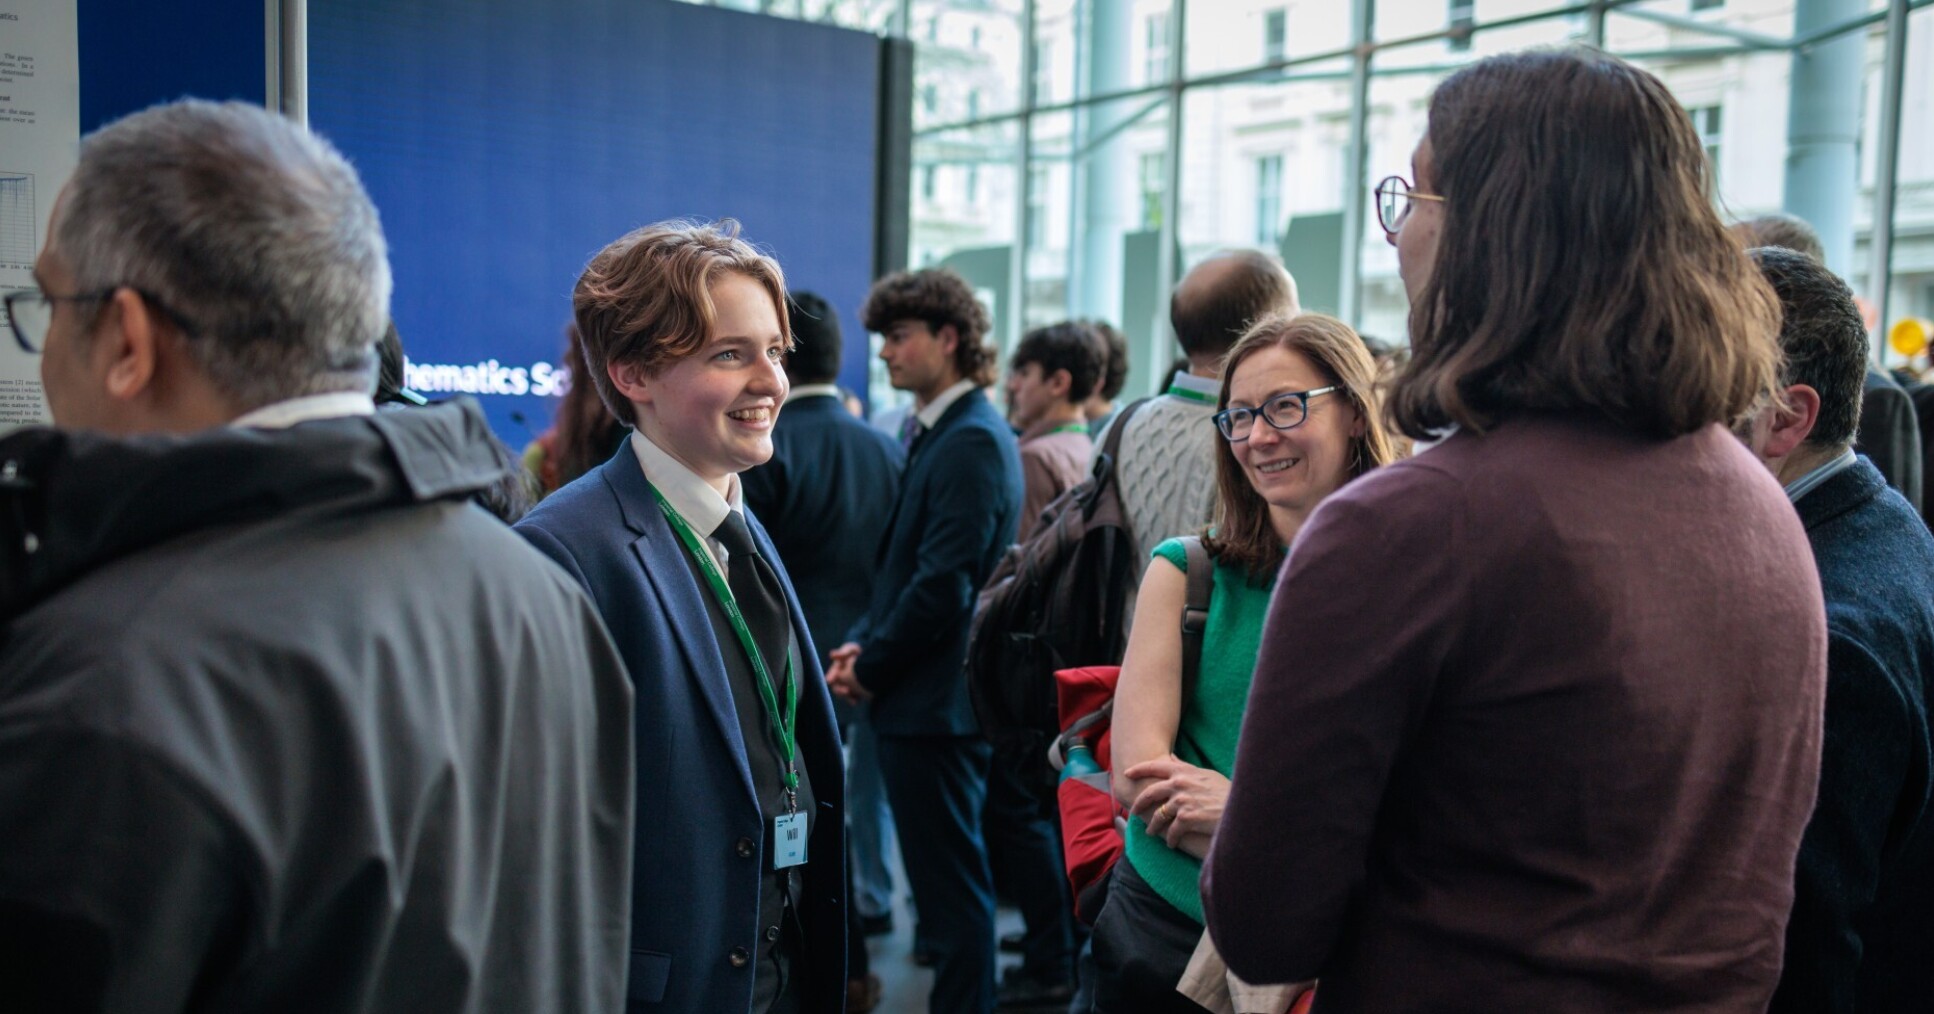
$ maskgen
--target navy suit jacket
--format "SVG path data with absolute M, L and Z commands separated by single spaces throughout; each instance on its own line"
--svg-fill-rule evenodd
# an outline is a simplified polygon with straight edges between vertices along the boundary
M 770 882 L 766 822 L 761 814 L 724 663 L 704 596 L 627 440 L 609 461 L 545 499 L 514 527 L 534 546 L 565 568 L 589 593 L 616 641 L 634 683 L 637 770 L 628 1007 L 633 1010 L 744 1012 L 750 1008 L 755 968 L 732 966 L 734 948 L 756 955 L 760 935 L 758 893 Z M 798 712 L 798 749 L 817 801 L 800 912 L 809 954 L 794 965 L 805 1010 L 839 1010 L 845 997 L 844 780 L 840 744 L 821 667 L 785 568 L 758 520 L 748 511 L 749 529 L 784 585 L 805 663 Z
M 1819 800 L 1799 847 L 1794 908 L 1788 925 L 1785 967 L 1770 1010 L 1777 1012 L 1925 1011 L 1934 993 L 1934 757 L 1928 720 L 1934 703 L 1934 540 L 1914 510 L 1864 457 L 1801 499 L 1797 507 L 1815 554 L 1827 609 L 1829 648 Z
M 774 455 L 769 462 L 740 475 L 746 506 L 761 518 L 794 579 L 814 642 L 822 653 L 836 648 L 869 606 L 874 585 L 876 553 L 893 511 L 906 458 L 896 440 L 853 417 L 838 398 L 815 396 L 788 403 L 782 410 L 773 433 Z
M 979 731 L 966 688 L 964 662 L 976 595 L 1017 533 L 1023 491 L 1016 437 L 978 388 L 959 398 L 913 446 L 897 502 L 878 553 L 876 581 L 870 607 L 847 638 L 862 645 L 855 675 L 874 696 L 869 715 L 877 732 L 884 735 L 974 735 Z
M 1869 458 L 1890 485 L 1900 492 L 1917 512 L 1923 509 L 1923 468 L 1920 430 L 1915 403 L 1903 387 L 1877 368 L 1869 367 L 1865 375 L 1858 433 L 1854 449 Z

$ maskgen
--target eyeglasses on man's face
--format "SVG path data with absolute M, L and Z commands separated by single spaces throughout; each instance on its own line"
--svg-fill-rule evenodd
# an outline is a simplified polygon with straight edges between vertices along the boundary
M 11 292 L 0 298 L 11 331 L 20 348 L 31 355 L 43 352 L 52 321 L 54 305 L 61 302 L 85 303 L 107 300 L 123 286 L 114 286 L 95 291 L 66 295 L 53 295 L 37 289 L 28 289 Z M 195 330 L 179 315 L 151 294 L 134 288 L 135 293 L 187 335 L 193 336 Z
M 11 292 L 0 298 L 0 302 L 4 307 L 10 330 L 21 349 L 30 354 L 39 354 L 44 348 L 46 337 L 51 324 L 55 304 L 61 302 L 90 302 L 102 300 L 113 294 L 113 288 L 98 291 L 61 296 L 49 294 L 37 289 L 30 289 Z
M 1444 197 L 1417 191 L 1402 176 L 1392 175 L 1381 181 L 1374 190 L 1377 200 L 1377 211 L 1380 225 L 1387 234 L 1394 235 L 1400 230 L 1412 211 L 1414 200 L 1427 200 L 1441 203 L 1445 201 Z
M 1287 431 L 1301 425 L 1308 419 L 1308 404 L 1312 399 L 1341 390 L 1340 384 L 1302 392 L 1287 392 L 1275 395 L 1266 400 L 1260 408 L 1229 408 L 1215 414 L 1213 420 L 1224 439 L 1232 443 L 1249 440 L 1255 420 L 1260 418 L 1274 429 Z

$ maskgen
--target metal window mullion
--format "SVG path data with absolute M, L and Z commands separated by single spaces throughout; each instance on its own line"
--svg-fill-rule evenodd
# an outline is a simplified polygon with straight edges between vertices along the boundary
M 1352 30 L 1356 62 L 1351 74 L 1351 101 L 1346 159 L 1347 172 L 1341 257 L 1339 313 L 1352 327 L 1361 327 L 1362 299 L 1362 250 L 1366 225 L 1369 95 L 1375 0 L 1352 0 Z
M 308 125 L 307 0 L 279 0 L 279 45 L 277 50 L 280 75 L 277 107 L 284 115 L 304 126 Z
M 1085 193 L 1083 160 L 1092 156 L 1092 151 L 1073 146 L 1068 162 L 1067 243 L 1064 271 L 1064 310 L 1070 319 L 1079 315 L 1079 289 L 1076 283 L 1083 269 L 1080 236 Z M 1076 0 L 1072 13 L 1073 25 L 1071 50 L 1072 76 L 1071 96 L 1078 99 L 1087 77 L 1088 19 L 1092 16 L 1091 5 L 1097 0 Z M 1087 132 L 1087 118 L 1093 114 L 1088 106 L 1076 106 L 1069 111 L 1070 145 L 1077 145 Z
M 1876 309 L 1876 332 L 1870 351 L 1875 363 L 1886 364 L 1886 341 L 1892 274 L 1892 246 L 1904 87 L 1905 51 L 1908 39 L 1908 0 L 1893 0 L 1888 7 L 1876 175 L 1870 249 L 1872 257 L 1868 287 L 1870 300 Z
M 1015 213 L 1015 236 L 1012 244 L 1008 276 L 1008 305 L 1000 310 L 1005 322 L 1006 339 L 1002 349 L 1003 357 L 1018 344 L 1025 325 L 1025 293 L 1029 230 L 1032 213 L 1032 143 L 1035 101 L 1034 85 L 1036 54 L 1033 43 L 1036 26 L 1036 0 L 1024 0 L 1021 19 L 1022 83 L 1023 106 L 1019 123 L 1020 136 L 1015 157 L 1017 205 Z
M 1162 212 L 1158 241 L 1158 279 L 1149 347 L 1146 351 L 1152 383 L 1148 393 L 1152 394 L 1168 381 L 1161 371 L 1174 342 L 1166 309 L 1181 268 L 1177 254 L 1181 200 L 1183 118 L 1186 59 L 1186 0 L 1173 0 L 1170 12 L 1171 59 L 1168 92 L 1170 104 L 1164 150 Z

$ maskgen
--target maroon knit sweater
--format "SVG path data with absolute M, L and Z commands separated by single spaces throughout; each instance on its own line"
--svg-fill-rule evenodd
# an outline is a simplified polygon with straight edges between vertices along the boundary
M 1230 797 L 1202 882 L 1209 926 L 1232 971 L 1254 982 L 1319 978 L 1317 1011 L 1763 1011 L 1778 978 L 1798 845 L 1814 799 L 1820 754 L 1826 639 L 1818 580 L 1802 525 L 1774 479 L 1720 426 L 1658 442 L 1583 417 L 1524 416 L 1368 475 L 1325 501 L 1296 541 L 1274 597 L 1245 720 Z

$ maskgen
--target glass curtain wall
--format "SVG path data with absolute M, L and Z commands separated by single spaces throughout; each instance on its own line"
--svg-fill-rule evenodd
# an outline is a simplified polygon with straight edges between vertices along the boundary
M 1095 317 L 1123 327 L 1135 358 L 1128 394 L 1156 390 L 1175 351 L 1166 321 L 1166 296 L 1183 271 L 1219 248 L 1252 247 L 1277 251 L 1298 278 L 1305 307 L 1337 313 L 1369 335 L 1403 342 L 1408 308 L 1367 190 L 1386 174 L 1406 174 L 1435 83 L 1472 60 L 1525 47 L 1576 42 L 1602 46 L 1657 73 L 1683 102 L 1713 161 L 1721 211 L 1730 217 L 1816 209 L 1844 218 L 1839 269 L 1859 292 L 1880 335 L 1904 318 L 1934 319 L 1934 134 L 1911 126 L 1934 122 L 1934 0 L 743 0 L 730 6 L 909 36 L 917 46 L 910 264 L 960 269 L 987 300 L 1004 349 L 1026 328 L 1068 317 Z M 1853 145 L 1852 168 L 1835 192 L 1787 193 L 1801 129 L 1789 120 L 1794 77 L 1840 39 L 1861 81 L 1839 136 Z M 1888 98 L 1888 7 L 1906 10 L 1895 183 L 1884 326 L 1874 278 L 1874 228 Z

